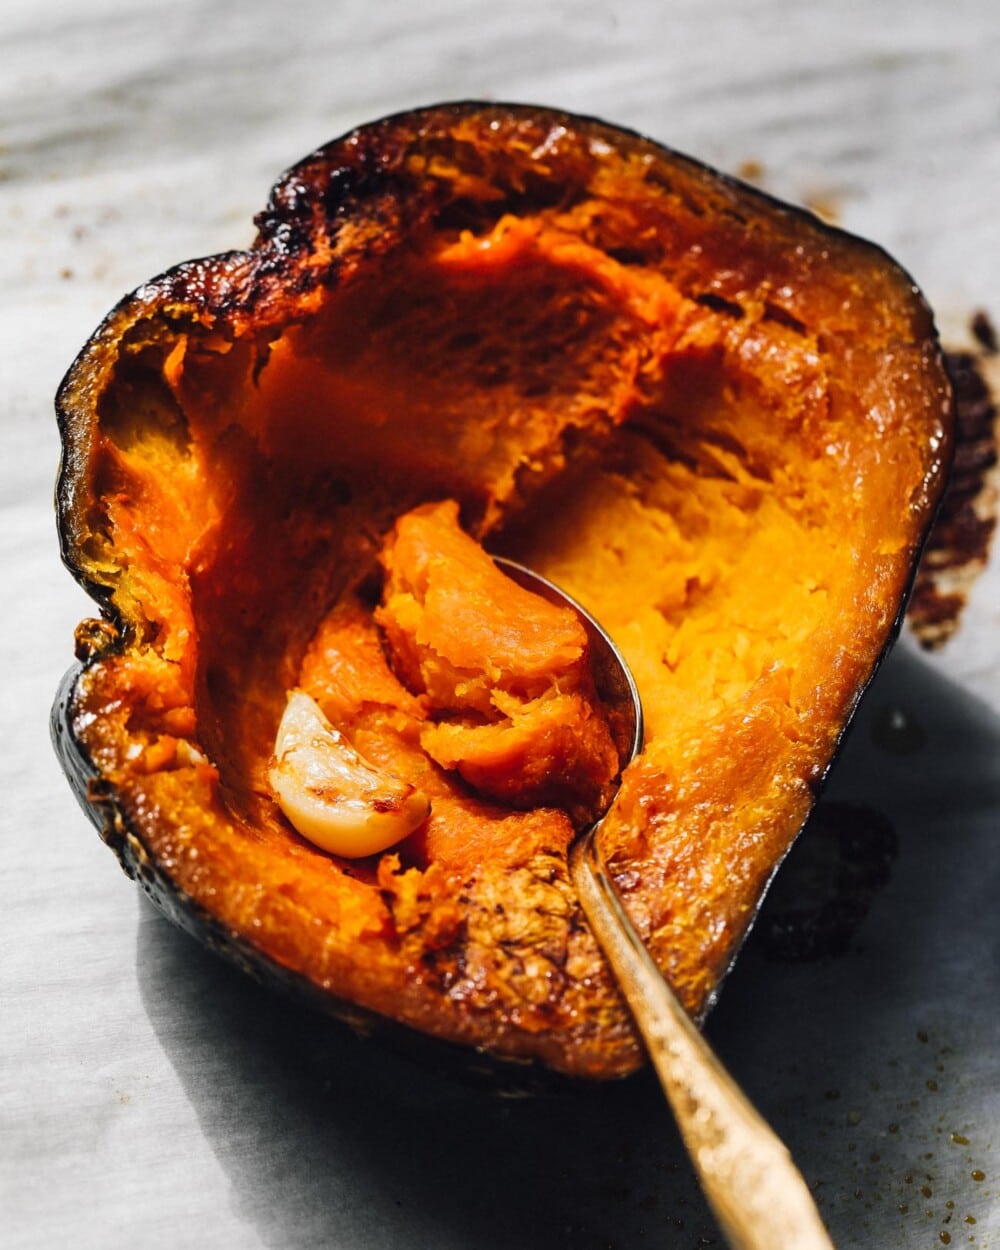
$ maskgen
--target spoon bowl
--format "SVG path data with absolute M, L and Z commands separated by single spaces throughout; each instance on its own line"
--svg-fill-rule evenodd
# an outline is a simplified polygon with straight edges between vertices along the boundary
M 708 1202 L 732 1250 L 834 1250 L 808 1188 L 784 1144 L 760 1116 L 715 1055 L 659 971 L 631 921 L 599 847 L 603 816 L 578 833 L 569 853 L 570 874 L 586 918 L 612 970 L 657 1073 Z M 558 586 L 526 566 L 495 556 L 496 564 L 518 584 L 553 603 L 573 609 L 587 632 L 597 692 L 608 712 L 623 771 L 642 750 L 644 733 L 641 696 L 625 659 L 609 635 L 581 605 Z

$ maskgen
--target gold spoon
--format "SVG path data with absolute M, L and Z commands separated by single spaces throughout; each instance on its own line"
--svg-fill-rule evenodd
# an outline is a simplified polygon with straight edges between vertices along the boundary
M 615 976 L 662 1085 L 703 1190 L 732 1250 L 834 1250 L 808 1188 L 785 1146 L 757 1112 L 698 1031 L 654 963 L 627 914 L 599 849 L 601 818 L 578 835 L 570 851 L 570 873 L 588 922 Z M 615 644 L 587 611 L 557 586 L 525 566 L 495 556 L 496 562 L 513 581 L 555 603 L 575 610 L 590 639 L 597 691 L 623 729 L 623 770 L 643 747 L 642 703 L 631 672 Z

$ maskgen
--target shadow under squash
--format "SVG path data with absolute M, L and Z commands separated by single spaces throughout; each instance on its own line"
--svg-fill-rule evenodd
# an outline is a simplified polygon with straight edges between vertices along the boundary
M 1000 1210 L 987 1204 L 997 1187 L 970 1180 L 972 1171 L 989 1170 L 992 1126 L 1000 1121 L 1000 1031 L 997 902 L 1000 897 L 1000 721 L 906 649 L 896 649 L 870 691 L 826 792 L 829 799 L 876 809 L 895 832 L 895 859 L 885 860 L 838 955 L 819 944 L 788 958 L 788 948 L 771 942 L 780 898 L 776 889 L 723 992 L 707 1030 L 720 1055 L 791 1148 L 840 1249 L 928 1245 L 955 1219 L 956 1242 L 967 1242 L 965 1215 L 977 1211 L 979 1244 L 1000 1229 Z M 623 1083 L 514 1100 L 449 1079 L 261 988 L 190 940 L 144 902 L 138 928 L 138 973 L 145 1010 L 233 1187 L 235 1210 L 276 1250 L 331 1246 L 360 1250 L 469 1250 L 594 1250 L 721 1245 L 659 1090 L 648 1073 Z M 817 821 L 799 840 L 805 851 L 819 837 Z M 934 1189 L 934 1202 L 921 1199 L 920 1186 Z

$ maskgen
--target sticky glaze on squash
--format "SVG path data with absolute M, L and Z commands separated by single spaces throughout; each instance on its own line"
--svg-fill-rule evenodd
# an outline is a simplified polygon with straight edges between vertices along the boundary
M 769 878 L 801 826 L 855 704 L 890 639 L 941 484 L 950 439 L 950 399 L 930 316 L 912 282 L 882 253 L 641 138 L 589 120 L 522 107 L 463 105 L 410 113 L 362 128 L 305 159 L 276 184 L 253 250 L 188 264 L 147 285 L 113 311 L 77 360 L 58 397 L 65 447 L 59 518 L 66 561 L 103 606 L 109 624 L 80 632 L 87 658 L 57 713 L 64 757 L 125 864 L 179 921 L 272 980 L 312 992 L 335 1012 L 376 1014 L 435 1037 L 576 1074 L 604 1078 L 633 1070 L 642 1054 L 567 880 L 568 818 L 500 806 L 484 821 L 480 799 L 434 773 L 434 815 L 415 846 L 349 867 L 303 843 L 277 813 L 265 781 L 283 695 L 300 680 L 331 705 L 346 701 L 373 750 L 424 759 L 416 700 L 384 662 L 371 612 L 381 582 L 377 554 L 398 516 L 430 501 L 455 499 L 469 533 L 559 581 L 606 626 L 632 662 L 646 708 L 647 748 L 626 774 L 605 833 L 618 884 L 655 958 L 693 1014 L 703 1013 L 749 926 Z M 345 659 L 334 679 L 322 653 L 333 645 Z

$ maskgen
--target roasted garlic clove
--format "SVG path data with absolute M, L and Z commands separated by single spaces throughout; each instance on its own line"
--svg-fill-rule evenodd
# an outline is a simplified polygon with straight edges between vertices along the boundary
M 375 854 L 404 839 L 426 819 L 431 808 L 427 796 L 410 784 L 374 768 L 326 718 L 317 703 L 304 690 L 291 690 L 277 733 L 274 754 L 269 771 L 269 781 L 278 805 L 299 834 L 330 853 L 352 858 Z

